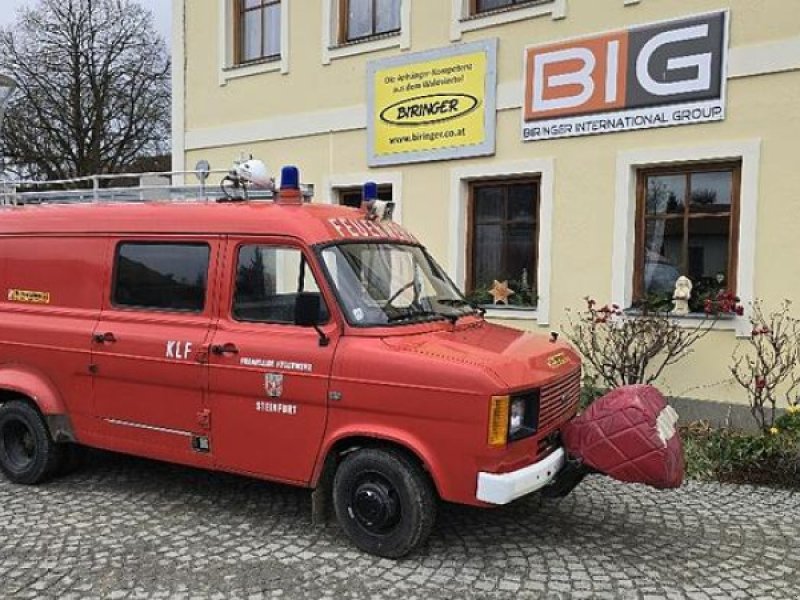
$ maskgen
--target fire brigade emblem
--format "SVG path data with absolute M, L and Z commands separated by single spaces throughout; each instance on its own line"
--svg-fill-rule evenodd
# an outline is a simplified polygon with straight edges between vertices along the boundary
M 268 397 L 277 398 L 282 396 L 283 392 L 283 375 L 279 373 L 267 373 L 265 376 L 265 392 Z
M 553 369 L 556 369 L 570 362 L 569 358 L 563 353 L 558 353 L 548 358 L 547 361 L 548 366 Z

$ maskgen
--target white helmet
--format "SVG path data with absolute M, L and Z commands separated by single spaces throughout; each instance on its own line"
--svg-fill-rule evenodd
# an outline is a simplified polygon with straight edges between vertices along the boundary
M 264 189 L 273 189 L 274 185 L 274 180 L 270 177 L 266 166 L 262 161 L 254 159 L 250 159 L 238 165 L 235 169 L 237 175 L 243 180 L 248 182 L 256 187 Z

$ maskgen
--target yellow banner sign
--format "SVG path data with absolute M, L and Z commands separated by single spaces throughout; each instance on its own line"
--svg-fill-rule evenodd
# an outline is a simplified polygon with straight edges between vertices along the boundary
M 369 124 L 371 166 L 492 154 L 494 151 L 495 94 L 496 78 L 496 39 L 482 42 L 372 62 L 369 66 L 370 105 Z
M 50 292 L 33 291 L 14 289 L 8 289 L 7 300 L 11 302 L 15 302 L 39 304 L 50 304 Z

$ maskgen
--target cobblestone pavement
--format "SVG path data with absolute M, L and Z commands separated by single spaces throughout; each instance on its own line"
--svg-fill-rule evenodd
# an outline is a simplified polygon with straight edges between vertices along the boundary
M 491 511 L 444 505 L 429 543 L 419 554 L 399 562 L 377 558 L 355 551 L 334 523 L 318 529 L 311 525 L 309 491 L 97 452 L 81 472 L 38 487 L 13 486 L 0 476 L 0 597 L 5 598 L 263 598 L 447 598 L 800 598 L 800 495 L 750 487 L 691 484 L 676 492 L 659 492 L 636 486 L 624 486 L 602 478 L 589 478 L 569 498 L 557 501 L 528 498 L 502 509 Z

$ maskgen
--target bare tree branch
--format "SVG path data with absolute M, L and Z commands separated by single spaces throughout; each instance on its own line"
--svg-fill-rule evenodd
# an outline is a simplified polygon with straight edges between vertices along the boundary
M 568 325 L 563 330 L 569 340 L 583 356 L 593 372 L 609 388 L 642 383 L 651 384 L 660 378 L 664 370 L 687 357 L 692 351 L 692 346 L 709 333 L 716 323 L 718 315 L 699 321 L 694 327 L 684 327 L 667 313 L 651 313 L 634 316 L 626 316 L 617 305 L 598 307 L 593 299 L 586 298 L 587 310 L 577 314 L 568 311 Z
M 133 0 L 39 0 L 35 7 L 23 10 L 14 27 L 0 30 L 0 70 L 8 72 L 18 81 L 19 89 L 7 109 L 0 151 L 4 153 L 9 170 L 28 177 L 63 178 L 124 171 L 142 157 L 168 152 L 170 124 L 170 64 L 165 44 L 155 31 L 151 14 Z
M 765 315 L 761 301 L 755 301 L 750 316 L 752 328 L 751 337 L 738 345 L 733 354 L 730 370 L 734 379 L 747 393 L 752 415 L 764 433 L 774 426 L 776 408 L 782 396 L 790 406 L 795 403 L 800 393 L 800 321 L 789 314 L 790 302 L 785 300 L 777 310 Z

